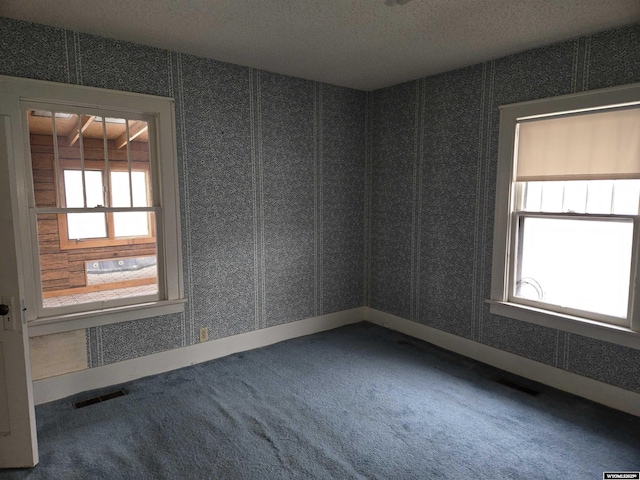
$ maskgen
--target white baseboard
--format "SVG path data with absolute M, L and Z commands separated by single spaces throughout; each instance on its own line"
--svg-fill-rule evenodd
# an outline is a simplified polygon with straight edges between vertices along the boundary
M 364 320 L 402 333 L 501 369 L 640 417 L 640 394 L 553 367 L 424 325 L 367 307 L 353 309 L 298 321 L 247 333 L 112 364 L 39 380 L 33 382 L 35 404 L 41 404 L 85 391 L 109 386 L 215 359 L 236 353 L 266 346 L 286 340 L 336 328 Z
M 433 344 L 440 347 L 501 369 L 555 388 L 640 417 L 640 394 L 560 369 L 467 339 L 399 317 L 370 308 L 365 307 L 364 319 L 379 326 L 386 327 Z
M 177 369 L 244 351 L 262 347 L 290 339 L 324 331 L 364 320 L 365 306 L 259 330 L 137 358 L 103 366 L 34 381 L 33 384 L 35 405 L 60 399 L 81 392 L 117 384 L 144 377 Z

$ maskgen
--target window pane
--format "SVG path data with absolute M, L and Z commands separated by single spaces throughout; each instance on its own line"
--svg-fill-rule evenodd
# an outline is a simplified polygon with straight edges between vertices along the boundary
M 542 199 L 540 212 L 562 212 L 563 200 L 564 182 L 546 181 L 542 183 Z
M 35 207 L 59 207 L 57 194 L 59 190 L 56 186 L 55 157 L 53 131 L 53 115 L 51 111 L 37 110 L 32 110 L 27 112 L 31 145 L 31 163 L 35 202 Z M 61 114 L 57 114 L 56 118 L 60 119 Z
M 638 209 L 640 201 L 640 180 L 618 180 L 614 182 L 614 187 L 613 214 L 629 214 L 634 215 L 638 214 Z
M 157 266 L 156 255 L 150 256 L 127 258 L 115 258 L 104 260 L 99 260 L 87 261 L 85 265 L 85 269 L 87 277 L 87 286 L 111 284 L 116 283 L 140 283 L 144 279 L 152 279 L 151 283 L 155 284 L 157 273 Z
M 588 185 L 586 212 L 594 214 L 610 214 L 612 210 L 613 188 L 613 181 L 590 181 Z
M 64 173 L 65 195 L 66 206 L 69 208 L 84 208 L 84 202 L 82 180 L 82 174 L 80 170 L 65 170 Z
M 542 191 L 542 182 L 524 182 L 526 185 L 526 194 L 524 204 L 524 210 L 526 211 L 537 212 L 541 211 Z
M 61 200 L 64 206 L 71 208 L 84 208 L 84 197 L 82 187 L 81 160 L 83 153 L 80 147 L 79 120 L 81 122 L 80 117 L 75 114 L 56 113 L 55 121 L 56 135 L 56 141 L 58 148 L 58 177 Z M 66 167 L 76 173 L 70 174 L 69 179 L 71 185 L 67 186 L 67 174 L 63 167 Z
M 525 190 L 521 207 L 516 209 L 532 212 L 562 213 L 560 212 L 578 213 L 634 215 L 638 214 L 640 202 L 640 180 L 617 179 L 619 180 L 572 180 L 559 182 L 537 181 L 515 183 Z
M 148 199 L 148 176 L 146 171 L 131 171 L 131 187 L 133 194 L 133 205 L 130 205 L 129 171 L 112 171 L 111 176 L 112 207 L 141 207 L 150 206 Z
M 85 170 L 85 182 L 87 205 L 88 208 L 93 208 L 99 206 L 104 206 L 103 185 L 103 175 L 101 171 Z
M 622 318 L 626 318 L 627 314 L 633 230 L 633 221 L 615 221 L 572 219 L 556 219 L 523 217 L 521 224 L 521 250 L 519 254 L 519 274 L 516 279 L 515 293 L 516 297 L 538 300 L 554 305 Z
M 98 302 L 158 294 L 156 247 L 155 238 L 148 243 L 131 245 L 107 246 L 94 246 L 71 251 L 60 249 L 59 236 L 59 220 L 66 216 L 56 214 L 37 214 L 37 221 L 42 295 L 44 308 L 66 307 L 80 304 Z M 86 216 L 105 216 L 101 213 L 80 214 L 83 223 L 87 222 Z
M 563 212 L 580 213 L 585 213 L 586 207 L 588 181 L 566 181 L 564 187 Z
M 115 256 L 106 248 L 69 261 L 67 268 L 61 269 L 54 263 L 45 261 L 41 262 L 41 271 L 43 291 L 43 307 L 48 308 L 63 307 L 71 305 L 98 302 L 150 295 L 157 295 L 158 291 L 157 270 L 157 263 L 155 253 L 155 244 L 148 249 L 149 255 L 135 257 Z
M 131 174 L 132 185 L 133 199 L 133 207 L 143 207 L 148 206 L 147 193 L 147 177 L 146 172 L 138 171 L 132 171 Z
M 149 236 L 149 225 L 153 215 L 152 213 L 142 212 L 119 212 L 113 214 L 114 220 L 114 229 L 115 237 L 122 237 L 145 236 Z
M 85 208 L 84 202 L 82 176 L 82 170 L 64 170 L 64 178 L 66 207 L 71 208 Z M 85 170 L 85 183 L 87 208 L 93 208 L 99 205 L 104 205 L 102 172 L 99 171 Z
M 104 238 L 107 236 L 106 223 L 106 215 L 103 213 L 69 213 L 67 216 L 68 238 L 70 240 L 77 240 L 93 238 Z
M 103 127 L 102 121 L 97 117 L 89 115 L 81 115 L 83 154 L 85 171 L 87 186 L 87 207 L 92 208 L 98 205 L 107 206 L 105 203 L 105 190 L 91 187 L 89 185 L 89 176 L 95 176 L 100 175 L 100 180 L 102 186 L 106 183 L 106 178 L 104 172 L 106 168 L 105 159 L 105 146 L 109 147 L 107 142 L 105 145 L 105 133 Z
M 131 207 L 130 198 L 129 179 L 129 175 L 128 171 L 113 171 L 111 174 L 111 187 L 112 207 Z

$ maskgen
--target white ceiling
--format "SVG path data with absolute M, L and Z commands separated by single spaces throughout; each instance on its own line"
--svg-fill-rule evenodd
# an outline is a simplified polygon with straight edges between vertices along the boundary
M 363 90 L 371 90 L 477 63 L 531 48 L 640 21 L 640 0 L 399 0 L 360 0 L 1 0 L 0 15 L 153 46 L 290 75 Z

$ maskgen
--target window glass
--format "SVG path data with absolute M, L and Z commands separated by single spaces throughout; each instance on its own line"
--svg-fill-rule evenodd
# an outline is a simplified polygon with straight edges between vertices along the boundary
M 540 211 L 547 212 L 558 212 L 562 211 L 563 202 L 564 182 L 549 181 L 547 182 L 542 182 L 542 194 L 541 207 Z
M 617 214 L 635 215 L 639 213 L 638 209 L 640 202 L 640 180 L 618 180 L 614 183 L 613 196 L 613 209 L 612 213 Z
M 546 181 L 515 182 L 524 192 L 521 207 L 514 210 L 520 211 L 557 213 L 573 213 L 631 215 L 638 215 L 640 200 L 640 180 L 630 179 L 620 179 L 616 180 L 592 180 Z
M 586 203 L 588 183 L 587 181 L 566 181 L 564 185 L 563 206 L 562 211 L 572 213 L 586 213 Z
M 101 213 L 69 213 L 67 216 L 67 235 L 70 240 L 78 240 L 96 238 L 104 238 L 107 236 L 105 219 L 105 214 Z
M 103 201 L 102 195 L 103 189 L 102 172 L 94 171 L 85 171 L 85 181 L 84 186 L 82 180 L 82 171 L 78 170 L 64 170 L 65 203 L 68 208 L 84 208 L 85 199 L 85 195 L 84 191 L 86 190 L 86 202 L 89 207 L 102 205 Z M 107 236 L 106 221 L 106 215 L 103 213 L 69 213 L 67 216 L 68 239 L 103 238 Z
M 613 188 L 613 181 L 592 181 L 588 183 L 586 209 L 586 213 L 601 214 L 608 214 L 612 212 Z
M 111 177 L 112 207 L 142 207 L 149 206 L 148 197 L 148 192 L 149 188 L 147 180 L 147 174 L 143 171 L 131 171 L 131 186 L 129 182 L 129 173 L 125 171 L 112 171 Z M 131 191 L 133 194 L 133 203 L 131 203 Z
M 129 182 L 129 172 L 111 172 L 112 200 L 112 205 L 116 207 L 141 207 L 148 206 L 148 200 L 147 195 L 148 189 L 147 176 L 145 172 L 137 171 L 131 172 L 131 185 Z M 113 214 L 114 218 L 114 227 L 115 237 L 144 236 L 149 235 L 149 214 L 145 212 L 118 212 Z M 133 194 L 133 202 L 131 202 L 131 191 Z
M 574 219 L 522 217 L 520 226 L 521 246 L 515 286 L 515 296 L 568 308 L 625 318 L 627 313 L 633 233 L 633 221 L 605 221 Z
M 523 210 L 528 211 L 541 211 L 542 193 L 542 182 L 523 182 L 520 184 L 526 187 L 524 201 Z

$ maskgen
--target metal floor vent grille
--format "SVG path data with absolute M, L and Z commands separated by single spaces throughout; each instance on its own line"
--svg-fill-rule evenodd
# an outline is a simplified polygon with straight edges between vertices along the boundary
M 521 385 L 506 379 L 500 379 L 496 382 L 502 385 L 522 392 L 528 394 L 532 396 L 536 396 L 540 394 L 540 392 Z
M 85 407 L 112 399 L 127 395 L 128 393 L 123 389 L 119 389 L 121 390 L 116 391 L 100 396 L 77 402 L 73 403 L 74 409 L 84 408 Z

